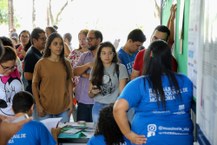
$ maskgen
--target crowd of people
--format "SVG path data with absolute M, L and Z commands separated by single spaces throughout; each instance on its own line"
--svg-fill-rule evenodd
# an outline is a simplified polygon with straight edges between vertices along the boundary
M 75 122 L 76 121 L 94 122 L 96 129 L 94 136 L 89 140 L 88 144 L 92 145 L 96 144 L 109 145 L 117 144 L 121 145 L 126 144 L 164 144 L 168 145 L 178 144 L 193 145 L 193 129 L 190 112 L 193 93 L 192 82 L 184 75 L 177 73 L 178 64 L 172 54 L 172 41 L 171 36 L 174 32 L 170 30 L 171 23 L 168 26 L 160 25 L 155 28 L 150 39 L 150 45 L 146 48 L 142 45 L 146 40 L 145 34 L 139 29 L 135 29 L 128 33 L 126 44 L 120 47 L 118 52 L 115 45 L 108 41 L 104 42 L 102 33 L 98 30 L 90 30 L 84 29 L 79 32 L 78 37 L 79 44 L 78 49 L 71 49 L 71 33 L 66 33 L 63 37 L 58 33 L 57 27 L 49 26 L 44 29 L 40 28 L 34 28 L 31 32 L 24 30 L 18 35 L 16 44 L 11 38 L 4 36 L 0 37 L 1 48 L 0 67 L 0 117 L 0 145 L 9 144 L 32 144 L 30 145 L 43 144 L 51 145 L 57 144 L 49 132 L 40 121 L 49 118 L 62 117 L 62 122 L 69 122 L 72 115 Z M 33 121 L 28 119 L 15 123 L 9 121 L 25 114 L 33 117 Z M 172 13 L 169 21 L 173 21 L 175 8 L 172 6 Z M 5 130 L 7 125 L 16 126 L 10 130 Z M 16 135 L 22 137 L 17 140 Z

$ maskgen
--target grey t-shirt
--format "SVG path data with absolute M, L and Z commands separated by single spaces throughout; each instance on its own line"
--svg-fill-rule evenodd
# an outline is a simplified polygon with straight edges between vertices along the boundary
M 119 92 L 119 80 L 126 79 L 128 79 L 129 78 L 128 73 L 126 67 L 122 64 L 118 64 L 119 66 L 119 77 L 115 70 L 115 63 L 113 63 L 109 68 L 105 68 L 104 70 L 103 83 L 100 87 L 101 91 L 101 93 L 100 93 L 94 97 L 94 101 L 97 102 L 101 103 L 106 104 L 114 103 L 116 100 L 118 96 Z M 92 76 L 92 73 L 91 74 Z M 91 80 L 91 77 L 90 78 Z

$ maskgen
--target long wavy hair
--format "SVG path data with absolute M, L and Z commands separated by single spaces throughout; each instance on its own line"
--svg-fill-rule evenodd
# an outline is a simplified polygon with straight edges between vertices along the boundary
M 158 107 L 162 106 L 166 111 L 166 100 L 165 95 L 162 84 L 162 80 L 161 76 L 165 74 L 168 78 L 170 83 L 170 87 L 175 89 L 178 94 L 176 97 L 180 97 L 181 99 L 181 95 L 179 90 L 179 86 L 174 74 L 173 70 L 172 72 L 171 61 L 172 57 L 171 50 L 167 43 L 168 42 L 166 42 L 162 40 L 155 40 L 157 41 L 153 41 L 149 46 L 145 54 L 144 61 L 145 61 L 144 64 L 145 65 L 143 74 L 148 76 L 147 78 L 149 83 L 153 90 L 155 95 L 156 95 L 156 98 L 158 106 Z
M 104 42 L 102 43 L 101 43 L 98 49 L 95 60 L 93 68 L 92 79 L 90 80 L 92 84 L 98 86 L 98 87 L 102 85 L 102 83 L 104 72 L 104 68 L 103 63 L 100 56 L 101 54 L 101 52 L 104 47 L 108 47 L 112 49 L 113 54 L 114 53 L 112 61 L 112 63 L 115 63 L 116 64 L 114 73 L 116 73 L 119 69 L 118 65 L 118 61 L 117 54 L 115 48 L 111 42 Z
M 110 105 L 104 108 L 100 111 L 99 118 L 96 130 L 94 135 L 103 135 L 105 139 L 106 145 L 119 145 L 124 143 L 124 140 L 123 135 L 118 126 L 115 120 L 114 121 L 113 110 L 113 104 L 110 104 Z
M 60 54 L 60 59 L 62 63 L 64 66 L 65 70 L 67 74 L 67 80 L 70 79 L 70 71 L 71 71 L 69 67 L 66 63 L 66 59 L 64 55 L 64 42 L 62 36 L 58 33 L 55 32 L 51 34 L 48 38 L 46 42 L 45 49 L 43 57 L 46 58 L 50 57 L 51 55 L 51 51 L 50 46 L 54 39 L 56 38 L 60 38 L 63 44 L 63 48 L 61 53 Z

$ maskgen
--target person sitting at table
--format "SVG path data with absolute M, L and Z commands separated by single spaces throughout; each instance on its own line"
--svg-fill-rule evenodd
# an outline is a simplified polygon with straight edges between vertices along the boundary
M 34 121 L 32 120 L 25 124 L 24 124 L 22 128 L 9 140 L 8 145 L 56 145 L 56 143 L 54 139 L 45 126 L 40 122 Z M 25 91 L 20 91 L 14 95 L 14 98 L 12 104 L 12 108 L 15 114 L 15 117 L 19 117 L 25 114 L 25 113 L 30 116 L 32 115 L 33 109 L 34 100 L 32 95 L 29 93 Z
M 95 135 L 91 137 L 88 142 L 87 145 L 124 145 L 130 145 L 130 143 L 125 140 L 125 137 L 124 137 L 114 119 L 113 114 L 113 104 L 110 104 L 110 105 L 104 108 L 100 111 L 99 118 L 96 129 L 94 134 Z

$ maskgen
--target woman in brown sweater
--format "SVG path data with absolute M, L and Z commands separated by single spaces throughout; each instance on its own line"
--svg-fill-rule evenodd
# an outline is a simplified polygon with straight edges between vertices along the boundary
M 60 34 L 56 33 L 52 33 L 48 38 L 45 49 L 44 55 L 42 59 L 38 61 L 35 67 L 33 75 L 32 88 L 36 103 L 37 112 L 40 120 L 46 119 L 47 118 L 62 117 L 62 121 L 65 122 L 69 121 L 69 117 L 72 111 L 72 80 L 71 82 L 72 74 L 72 69 L 69 61 L 65 59 L 64 54 L 64 43 L 62 38 Z

